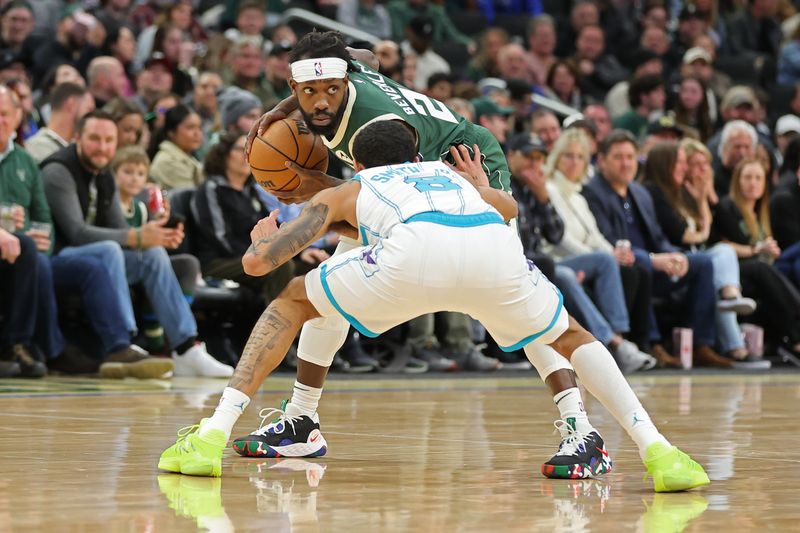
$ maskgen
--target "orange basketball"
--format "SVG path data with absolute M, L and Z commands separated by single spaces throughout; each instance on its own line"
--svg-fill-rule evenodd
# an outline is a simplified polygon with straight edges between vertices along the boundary
M 328 150 L 321 138 L 310 131 L 304 121 L 295 119 L 284 119 L 271 124 L 263 136 L 257 136 L 253 142 L 249 157 L 249 161 L 253 175 L 259 184 L 268 190 L 279 191 L 291 191 L 299 186 L 301 179 L 295 172 L 285 166 L 285 161 L 291 161 L 304 168 L 326 172 L 328 165 Z

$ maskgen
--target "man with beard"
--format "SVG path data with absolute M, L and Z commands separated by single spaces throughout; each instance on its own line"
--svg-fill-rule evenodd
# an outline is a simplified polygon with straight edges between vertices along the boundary
M 88 66 L 91 60 L 100 54 L 100 48 L 105 34 L 96 18 L 80 9 L 80 6 L 73 4 L 65 9 L 57 26 L 55 39 L 42 45 L 33 52 L 31 71 L 35 86 L 38 87 L 53 64 L 66 63 L 72 65 L 85 77 Z
M 333 32 L 311 32 L 298 42 L 290 54 L 292 95 L 263 117 L 249 133 L 247 154 L 255 136 L 263 134 L 271 123 L 299 112 L 313 132 L 321 136 L 324 143 L 338 158 L 352 167 L 354 163 L 352 148 L 356 134 L 369 124 L 382 120 L 399 121 L 414 135 L 421 158 L 426 161 L 444 160 L 452 162 L 450 148 L 455 145 L 478 146 L 481 153 L 481 164 L 492 188 L 510 193 L 510 174 L 503 150 L 490 132 L 453 113 L 442 103 L 410 90 L 378 73 L 376 57 L 368 51 L 347 49 L 340 34 Z M 298 349 L 298 372 L 292 398 L 285 408 L 286 417 L 303 416 L 303 423 L 282 425 L 280 434 L 289 442 L 305 443 L 310 426 L 319 424 L 317 409 L 326 375 L 336 352 L 345 340 L 349 325 L 342 316 L 313 319 L 303 327 Z M 566 359 L 555 357 L 555 352 L 546 347 L 527 355 L 550 388 L 564 424 L 587 434 L 589 425 L 576 382 L 574 370 Z M 562 446 L 543 470 L 551 477 L 570 477 L 576 466 L 601 461 L 595 447 Z M 295 191 L 273 194 L 283 201 L 292 202 L 306 201 L 318 191 L 343 184 L 341 180 L 288 163 L 301 176 L 302 182 Z M 243 455 L 264 456 L 276 452 L 268 447 L 264 428 L 234 442 L 234 447 Z M 321 455 L 319 445 L 312 445 L 295 452 L 295 456 Z M 359 245 L 356 241 L 342 240 L 336 253 L 342 253 Z M 563 437 L 565 441 L 570 439 L 565 430 Z
M 55 226 L 56 246 L 59 256 L 96 256 L 102 258 L 114 280 L 115 296 L 125 303 L 131 330 L 136 330 L 128 284 L 142 283 L 159 323 L 163 327 L 173 349 L 172 359 L 154 359 L 132 352 L 128 354 L 134 367 L 149 365 L 157 368 L 146 377 L 159 378 L 174 368 L 175 376 L 230 377 L 234 369 L 217 361 L 206 351 L 205 344 L 197 341 L 197 325 L 176 277 L 165 249 L 178 247 L 184 238 L 182 224 L 174 228 L 165 228 L 166 218 L 150 221 L 137 228 L 130 228 L 120 206 L 115 181 L 108 166 L 117 148 L 117 127 L 110 114 L 95 109 L 78 122 L 76 142 L 53 154 L 41 163 L 46 196 L 51 209 Z

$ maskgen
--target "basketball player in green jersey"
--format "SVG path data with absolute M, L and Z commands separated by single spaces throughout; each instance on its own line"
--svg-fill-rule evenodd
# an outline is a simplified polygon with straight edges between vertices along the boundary
M 442 103 L 409 89 L 377 72 L 379 64 L 371 51 L 348 49 L 338 32 L 311 32 L 302 38 L 291 51 L 292 77 L 289 81 L 293 94 L 263 116 L 248 134 L 247 154 L 256 135 L 262 135 L 273 122 L 299 114 L 312 132 L 322 136 L 324 142 L 340 160 L 353 167 L 352 145 L 356 134 L 369 124 L 384 120 L 400 121 L 414 134 L 422 160 L 450 159 L 450 146 L 478 147 L 482 166 L 492 188 L 510 192 L 510 174 L 502 148 L 489 131 L 452 112 Z M 591 435 L 598 433 L 588 420 L 571 364 L 548 346 L 542 345 L 527 351 L 526 355 L 552 392 L 561 416 L 556 425 L 562 435 L 562 443 L 557 453 L 542 466 L 543 475 L 555 478 L 593 477 L 607 472 L 611 464 L 596 447 L 590 445 Z M 349 325 L 342 317 L 310 320 L 303 328 L 299 341 L 297 379 L 290 402 L 285 407 L 285 417 L 302 417 L 301 423 L 281 424 L 288 441 L 304 438 L 309 432 L 302 429 L 304 422 L 319 424 L 316 411 L 327 372 L 336 352 L 344 341 Z M 301 184 L 291 192 L 272 192 L 282 201 L 291 203 L 305 201 L 321 190 L 340 185 L 342 181 L 318 171 L 308 170 L 287 162 L 301 177 Z M 234 442 L 234 449 L 244 456 L 274 456 L 263 435 L 274 428 L 274 424 L 262 424 L 262 428 Z M 325 58 L 344 59 L 344 66 L 338 71 Z M 342 241 L 336 251 L 346 251 L 358 243 Z M 325 447 L 311 451 L 303 456 L 325 454 Z M 588 465 L 604 465 L 592 469 Z

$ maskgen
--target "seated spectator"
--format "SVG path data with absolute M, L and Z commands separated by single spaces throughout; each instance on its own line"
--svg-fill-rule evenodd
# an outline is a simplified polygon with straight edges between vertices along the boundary
M 60 64 L 51 68 L 46 75 L 42 87 L 36 90 L 35 102 L 40 111 L 42 119 L 45 123 L 49 120 L 50 114 L 50 108 L 49 97 L 55 87 L 64 83 L 73 83 L 85 87 L 86 83 L 84 78 L 80 74 L 74 67 L 68 64 Z
M 503 46 L 498 53 L 497 60 L 498 73 L 500 78 L 506 80 L 520 80 L 532 85 L 538 81 L 523 47 L 515 43 L 510 43 Z
M 787 114 L 780 117 L 777 121 L 775 127 L 775 131 L 776 147 L 781 155 L 785 158 L 788 146 L 792 140 L 800 137 L 800 117 L 791 114 Z M 783 174 L 783 169 L 780 173 Z
M 145 188 L 149 171 L 150 161 L 144 149 L 138 146 L 128 146 L 117 151 L 111 163 L 111 168 L 117 184 L 120 206 L 130 227 L 139 228 L 146 224 L 151 214 L 143 202 L 137 198 Z M 190 254 L 174 254 L 169 256 L 171 264 L 187 302 L 191 305 L 200 272 L 199 260 Z M 164 348 L 164 332 L 152 311 L 148 310 L 143 316 L 143 330 L 148 343 L 146 347 L 150 352 L 161 352 Z M 159 218 L 170 221 L 169 204 L 165 202 L 167 207 L 161 213 L 151 213 Z
M 557 41 L 556 56 L 563 58 L 568 57 L 574 54 L 577 40 L 580 31 L 585 27 L 600 24 L 600 16 L 598 7 L 594 1 L 590 0 L 579 0 L 572 5 L 569 18 L 569 24 L 559 28 L 557 35 Z
M 17 130 L 16 142 L 22 145 L 39 130 L 40 124 L 40 115 L 38 110 L 34 105 L 30 85 L 22 78 L 12 79 L 5 82 L 6 87 L 14 92 L 21 105 L 22 115 Z
M 200 162 L 193 157 L 192 153 L 200 148 L 203 140 L 202 135 L 201 120 L 198 114 L 186 105 L 180 104 L 168 110 L 165 115 L 165 122 L 163 128 L 156 132 L 150 144 L 150 152 L 155 154 L 152 159 L 151 176 L 158 185 L 167 190 L 179 187 L 198 186 L 203 179 Z
M 46 127 L 42 128 L 26 142 L 26 150 L 38 164 L 58 150 L 67 146 L 74 138 L 76 125 L 83 116 L 94 109 L 94 100 L 86 88 L 72 83 L 65 83 L 56 87 L 50 96 L 51 116 Z
M 686 179 L 688 165 L 686 152 L 676 141 L 659 142 L 650 150 L 644 169 L 644 184 L 652 196 L 658 221 L 670 243 L 680 249 L 705 254 L 710 258 L 714 268 L 714 287 L 718 296 L 716 313 L 717 335 L 722 352 L 734 360 L 744 360 L 748 355 L 736 317 L 737 312 L 742 315 L 751 314 L 757 306 L 752 299 L 741 297 L 739 266 L 735 251 L 728 245 L 723 243 L 707 246 L 712 224 L 712 213 L 707 197 L 708 187 L 696 187 Z M 696 153 L 705 147 L 698 141 L 687 139 L 685 143 L 692 143 Z
M 220 107 L 218 99 L 218 94 L 224 85 L 221 76 L 215 72 L 207 71 L 200 74 L 194 88 L 192 95 L 185 100 L 185 103 L 197 111 L 201 118 L 204 138 L 207 139 L 213 134 L 219 132 L 222 126 L 222 122 L 220 114 Z
M 278 98 L 272 85 L 268 83 L 264 74 L 265 62 L 264 53 L 260 43 L 255 38 L 243 36 L 236 41 L 229 51 L 228 68 L 222 76 L 228 85 L 232 85 L 255 94 L 261 101 L 265 108 L 270 109 L 279 102 Z
M 800 237 L 800 217 L 797 216 L 800 211 L 800 174 L 795 170 L 792 181 L 785 179 L 775 191 L 770 202 L 770 212 L 774 237 L 782 252 L 774 265 L 800 289 Z M 798 139 L 792 142 L 798 144 Z
M 546 109 L 540 108 L 531 115 L 531 133 L 535 135 L 545 146 L 548 151 L 552 150 L 557 140 L 560 136 L 562 132 L 561 127 L 561 123 L 557 117 L 553 112 Z
M 426 0 L 392 0 L 387 3 L 386 8 L 392 24 L 392 38 L 399 43 L 405 36 L 405 29 L 413 17 L 422 16 L 429 18 L 433 26 L 432 37 L 434 43 L 451 42 L 458 42 L 474 49 L 474 44 L 469 37 L 464 35 L 456 29 L 446 12 L 443 6 Z
M 498 58 L 499 53 L 502 48 L 510 42 L 508 33 L 504 29 L 496 27 L 490 27 L 485 30 L 481 36 L 479 50 L 471 60 L 466 69 L 466 76 L 473 81 L 476 82 L 488 77 L 499 77 Z
M 702 47 L 696 45 L 685 52 L 679 74 L 681 78 L 693 76 L 699 78 L 706 88 L 706 98 L 709 108 L 709 113 L 712 123 L 716 123 L 719 117 L 719 102 L 731 86 L 732 82 L 728 76 L 723 73 L 715 71 L 713 65 L 713 57 L 709 51 Z
M 108 31 L 103 47 L 103 53 L 116 59 L 123 66 L 126 82 L 122 96 L 127 98 L 135 94 L 134 87 L 135 78 L 133 75 L 133 68 L 136 50 L 136 38 L 130 27 L 121 23 L 110 23 L 106 26 Z M 113 3 L 108 1 L 107 6 Z
M 765 169 L 760 162 L 752 158 L 745 158 L 736 165 L 731 182 L 730 195 L 721 200 L 714 217 L 714 228 L 719 239 L 730 244 L 739 256 L 743 293 L 759 302 L 759 309 L 753 318 L 764 327 L 767 338 L 781 350 L 788 350 L 795 356 L 800 355 L 800 294 L 772 263 L 781 256 L 782 251 L 772 236 L 769 208 L 769 196 Z
M 584 104 L 580 89 L 579 78 L 579 74 L 577 69 L 570 61 L 556 60 L 551 66 L 547 74 L 546 81 L 546 86 L 548 94 L 561 102 L 578 110 L 582 108 Z
M 95 110 L 84 117 L 77 127 L 77 142 L 59 151 L 42 163 L 42 171 L 48 202 L 51 207 L 56 228 L 56 248 L 60 250 L 59 255 L 101 255 L 113 276 L 122 276 L 115 284 L 118 299 L 130 303 L 128 283 L 141 283 L 173 349 L 174 375 L 181 376 L 231 377 L 233 369 L 216 361 L 206 350 L 205 344 L 197 341 L 197 326 L 188 304 L 183 296 L 164 247 L 177 247 L 183 239 L 182 226 L 172 229 L 163 227 L 166 221 L 151 221 L 138 228 L 129 228 L 116 199 L 116 187 L 108 166 L 116 150 L 117 128 L 110 116 L 102 111 Z
M 12 120 L 0 121 L 0 143 L 6 141 L 0 168 L 0 202 L 15 205 L 12 219 L 15 235 L 4 234 L 3 258 L 14 267 L 3 265 L 3 280 L 14 283 L 6 285 L 11 306 L 7 323 L 10 355 L 21 368 L 22 375 L 30 377 L 43 375 L 45 370 L 34 347 L 38 348 L 50 367 L 65 373 L 95 373 L 99 368 L 101 377 L 121 377 L 125 375 L 157 378 L 172 370 L 172 361 L 158 361 L 147 357 L 131 345 L 130 337 L 135 328 L 132 309 L 115 298 L 113 282 L 105 264 L 99 259 L 78 254 L 73 257 L 50 257 L 52 231 L 46 228 L 52 221 L 45 195 L 39 170 L 32 158 L 22 149 L 10 141 Z M 54 290 L 80 296 L 92 327 L 100 337 L 106 356 L 102 365 L 66 345 L 59 328 Z M 0 87 L 0 116 L 9 117 L 20 113 L 19 103 L 8 89 Z M 32 229 L 34 223 L 41 225 Z
M 754 127 L 742 120 L 734 120 L 725 124 L 721 132 L 718 148 L 718 157 L 714 162 L 714 186 L 718 197 L 723 198 L 730 190 L 733 170 L 742 160 L 755 157 L 758 137 Z
M 402 82 L 403 58 L 402 53 L 399 46 L 396 42 L 388 40 L 376 42 L 373 48 L 373 52 L 378 59 L 380 64 L 379 69 L 379 73 L 392 79 L 399 82 Z
M 390 39 L 392 29 L 390 16 L 386 9 L 382 3 L 378 3 L 374 0 L 341 0 L 338 4 L 336 18 L 340 22 L 350 27 L 363 28 L 369 28 L 371 33 L 381 39 Z
M 164 3 L 160 13 L 149 26 L 138 32 L 139 37 L 135 64 L 140 65 L 155 52 L 159 51 L 167 54 L 166 48 L 160 46 L 165 38 L 173 39 L 178 49 L 184 40 L 193 43 L 205 42 L 208 36 L 205 30 L 193 15 L 193 6 L 191 0 L 179 0 L 169 3 Z M 176 28 L 179 32 L 179 38 L 168 37 L 163 33 L 158 36 L 159 31 L 164 32 L 170 28 Z M 176 68 L 184 68 L 189 66 L 178 61 L 178 55 L 167 55 Z
M 252 277 L 245 274 L 240 260 L 251 244 L 250 232 L 257 222 L 270 213 L 256 191 L 259 187 L 252 177 L 244 152 L 245 135 L 240 132 L 227 132 L 207 153 L 204 166 L 205 178 L 193 200 L 200 223 L 198 229 L 200 238 L 196 239 L 197 253 L 205 275 L 235 281 L 256 291 L 268 303 L 276 297 L 292 277 L 294 272 L 294 265 L 291 261 L 266 277 Z M 317 252 L 310 248 L 301 253 L 301 258 Z
M 46 368 L 33 352 L 34 327 L 37 321 L 37 298 L 30 296 L 36 294 L 37 284 L 37 261 L 38 257 L 34 240 L 24 235 L 15 235 L 0 226 L 0 293 L 3 297 L 0 309 L 5 317 L 4 324 L 0 322 L 0 377 L 4 378 L 22 376 L 22 364 L 27 370 L 25 377 L 43 377 L 46 373 Z M 46 316 L 45 320 L 59 321 L 56 313 L 51 316 Z
M 601 26 L 589 25 L 581 28 L 576 41 L 576 52 L 573 58 L 578 67 L 581 79 L 581 88 L 584 95 L 597 101 L 602 101 L 609 90 L 617 83 L 628 77 L 628 72 L 620 63 L 615 56 L 605 53 L 605 35 Z
M 617 250 L 602 236 L 584 198 L 580 193 L 583 183 L 587 177 L 591 155 L 589 138 L 582 130 L 571 127 L 562 134 L 548 158 L 545 172 L 548 178 L 547 191 L 550 201 L 564 223 L 564 234 L 559 243 L 542 247 L 545 253 L 557 260 L 559 266 L 566 266 L 577 272 L 584 272 L 583 285 L 593 287 L 593 301 L 600 312 L 586 324 L 596 321 L 602 324 L 600 340 L 608 346 L 619 362 L 632 358 L 627 352 L 639 352 L 638 344 L 644 351 L 649 347 L 647 315 L 650 311 L 650 280 L 648 271 L 633 266 L 633 253 Z M 633 344 L 623 339 L 623 335 L 633 340 Z M 624 287 L 628 287 L 629 295 L 624 294 Z M 630 301 L 631 315 L 626 305 Z
M 715 341 L 715 326 L 708 318 L 712 316 L 716 307 L 716 298 L 713 282 L 713 265 L 707 257 L 697 254 L 683 254 L 666 239 L 658 222 L 652 198 L 644 187 L 634 181 L 638 169 L 636 141 L 630 133 L 623 130 L 614 130 L 599 147 L 598 164 L 601 173 L 591 180 L 582 190 L 601 232 L 609 242 L 629 241 L 637 263 L 652 271 L 654 295 L 664 298 L 674 295 L 682 288 L 688 288 L 688 296 L 682 303 L 687 309 L 686 321 L 693 330 L 694 349 L 693 358 L 696 365 L 731 366 L 731 361 L 721 357 L 712 348 Z M 664 349 L 654 316 L 651 321 L 652 352 Z M 662 355 L 658 360 L 667 360 Z
M 31 73 L 35 87 L 39 87 L 52 64 L 68 63 L 75 67 L 84 76 L 90 61 L 99 54 L 105 34 L 96 18 L 82 10 L 80 6 L 75 3 L 64 8 L 57 26 L 54 38 L 37 47 L 32 54 Z
M 261 103 L 255 95 L 232 85 L 222 90 L 218 97 L 221 131 L 207 140 L 205 154 L 217 142 L 222 135 L 233 132 L 249 131 L 253 124 L 261 115 L 263 111 Z
M 677 124 L 690 128 L 696 131 L 701 141 L 705 141 L 714 133 L 714 125 L 709 111 L 708 92 L 703 81 L 699 77 L 690 76 L 682 78 L 678 87 L 677 99 L 674 106 L 675 120 Z
M 445 73 L 435 73 L 428 78 L 426 95 L 441 102 L 445 102 L 453 97 L 453 84 L 452 75 Z
M 272 89 L 278 99 L 283 100 L 292 94 L 288 81 L 290 74 L 290 68 L 289 55 L 292 45 L 285 41 L 281 41 L 272 45 L 265 59 L 265 80 Z
M 595 127 L 595 139 L 598 144 L 612 131 L 612 122 L 610 114 L 607 108 L 601 104 L 590 104 L 583 109 L 583 114 L 587 120 L 591 120 Z
M 238 4 L 236 12 L 235 27 L 227 29 L 224 34 L 226 38 L 231 41 L 235 41 L 241 36 L 263 37 L 264 32 L 267 19 L 266 5 L 263 1 L 257 0 L 245 0 Z
M 0 49 L 7 49 L 19 54 L 23 49 L 23 45 L 34 30 L 34 13 L 32 7 L 27 1 L 21 0 L 13 0 L 4 5 L 0 11 Z
M 629 61 L 631 66 L 634 70 L 631 79 L 634 79 L 649 74 L 653 74 L 663 76 L 664 69 L 662 60 L 654 52 L 644 49 L 638 49 L 631 53 Z M 630 110 L 629 94 L 630 80 L 623 80 L 613 86 L 605 97 L 604 102 L 610 114 L 615 118 L 622 115 Z
M 87 70 L 87 84 L 88 88 L 95 100 L 95 107 L 101 108 L 110 100 L 117 97 L 125 97 L 130 96 L 130 88 L 128 79 L 123 66 L 121 62 L 115 58 L 110 56 L 100 56 L 95 58 L 91 61 Z
M 103 111 L 109 114 L 117 125 L 118 131 L 118 148 L 135 145 L 143 145 L 144 123 L 144 115 L 138 106 L 128 100 L 121 98 L 116 98 L 104 106 Z
M 635 79 L 631 82 L 628 93 L 629 101 L 631 107 L 629 111 L 613 120 L 614 128 L 630 131 L 637 139 L 643 139 L 647 132 L 648 124 L 663 114 L 666 101 L 666 95 L 663 78 L 659 75 L 653 74 L 648 74 Z
M 149 111 L 153 106 L 156 100 L 162 96 L 171 92 L 174 78 L 171 63 L 167 61 L 161 52 L 156 52 L 145 62 L 144 67 L 137 75 L 136 83 L 137 93 L 134 100 L 143 112 Z
M 556 36 L 556 24 L 554 18 L 547 14 L 541 14 L 530 19 L 527 40 L 529 48 L 528 57 L 531 63 L 531 67 L 535 76 L 535 83 L 539 85 L 545 85 L 548 72 L 557 59 L 554 53 L 557 41 Z
M 735 14 L 728 20 L 727 29 L 726 52 L 731 56 L 755 63 L 756 59 L 770 59 L 778 57 L 783 36 L 777 17 L 778 2 L 771 0 L 751 0 L 746 6 Z
M 494 101 L 486 97 L 482 97 L 472 100 L 471 102 L 475 110 L 475 123 L 487 129 L 497 140 L 502 146 L 505 142 L 510 128 L 509 117 L 513 111 L 513 109 L 498 106 Z
M 450 73 L 450 64 L 432 49 L 433 27 L 432 21 L 424 17 L 413 17 L 406 27 L 406 38 L 401 44 L 401 48 L 404 54 L 415 54 L 417 58 L 416 76 L 413 84 L 419 88 L 427 87 L 428 78 L 435 73 L 441 72 Z

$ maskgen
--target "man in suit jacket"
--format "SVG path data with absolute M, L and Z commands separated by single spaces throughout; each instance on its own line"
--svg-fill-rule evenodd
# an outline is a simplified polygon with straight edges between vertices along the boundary
M 682 288 L 688 288 L 683 304 L 688 308 L 687 320 L 694 333 L 694 363 L 714 366 L 731 366 L 731 362 L 715 353 L 711 347 L 715 340 L 715 326 L 713 318 L 716 306 L 716 297 L 713 285 L 713 265 L 705 254 L 683 254 L 667 240 L 657 220 L 652 198 L 646 189 L 634 181 L 638 169 L 636 140 L 628 131 L 615 130 L 606 137 L 599 148 L 598 163 L 601 173 L 595 176 L 582 190 L 595 217 L 600 230 L 609 242 L 629 240 L 637 262 L 653 272 L 653 293 L 664 298 L 675 294 Z M 667 358 L 659 341 L 658 329 L 653 323 L 652 340 L 656 342 L 651 351 L 663 364 L 674 364 L 674 358 Z

